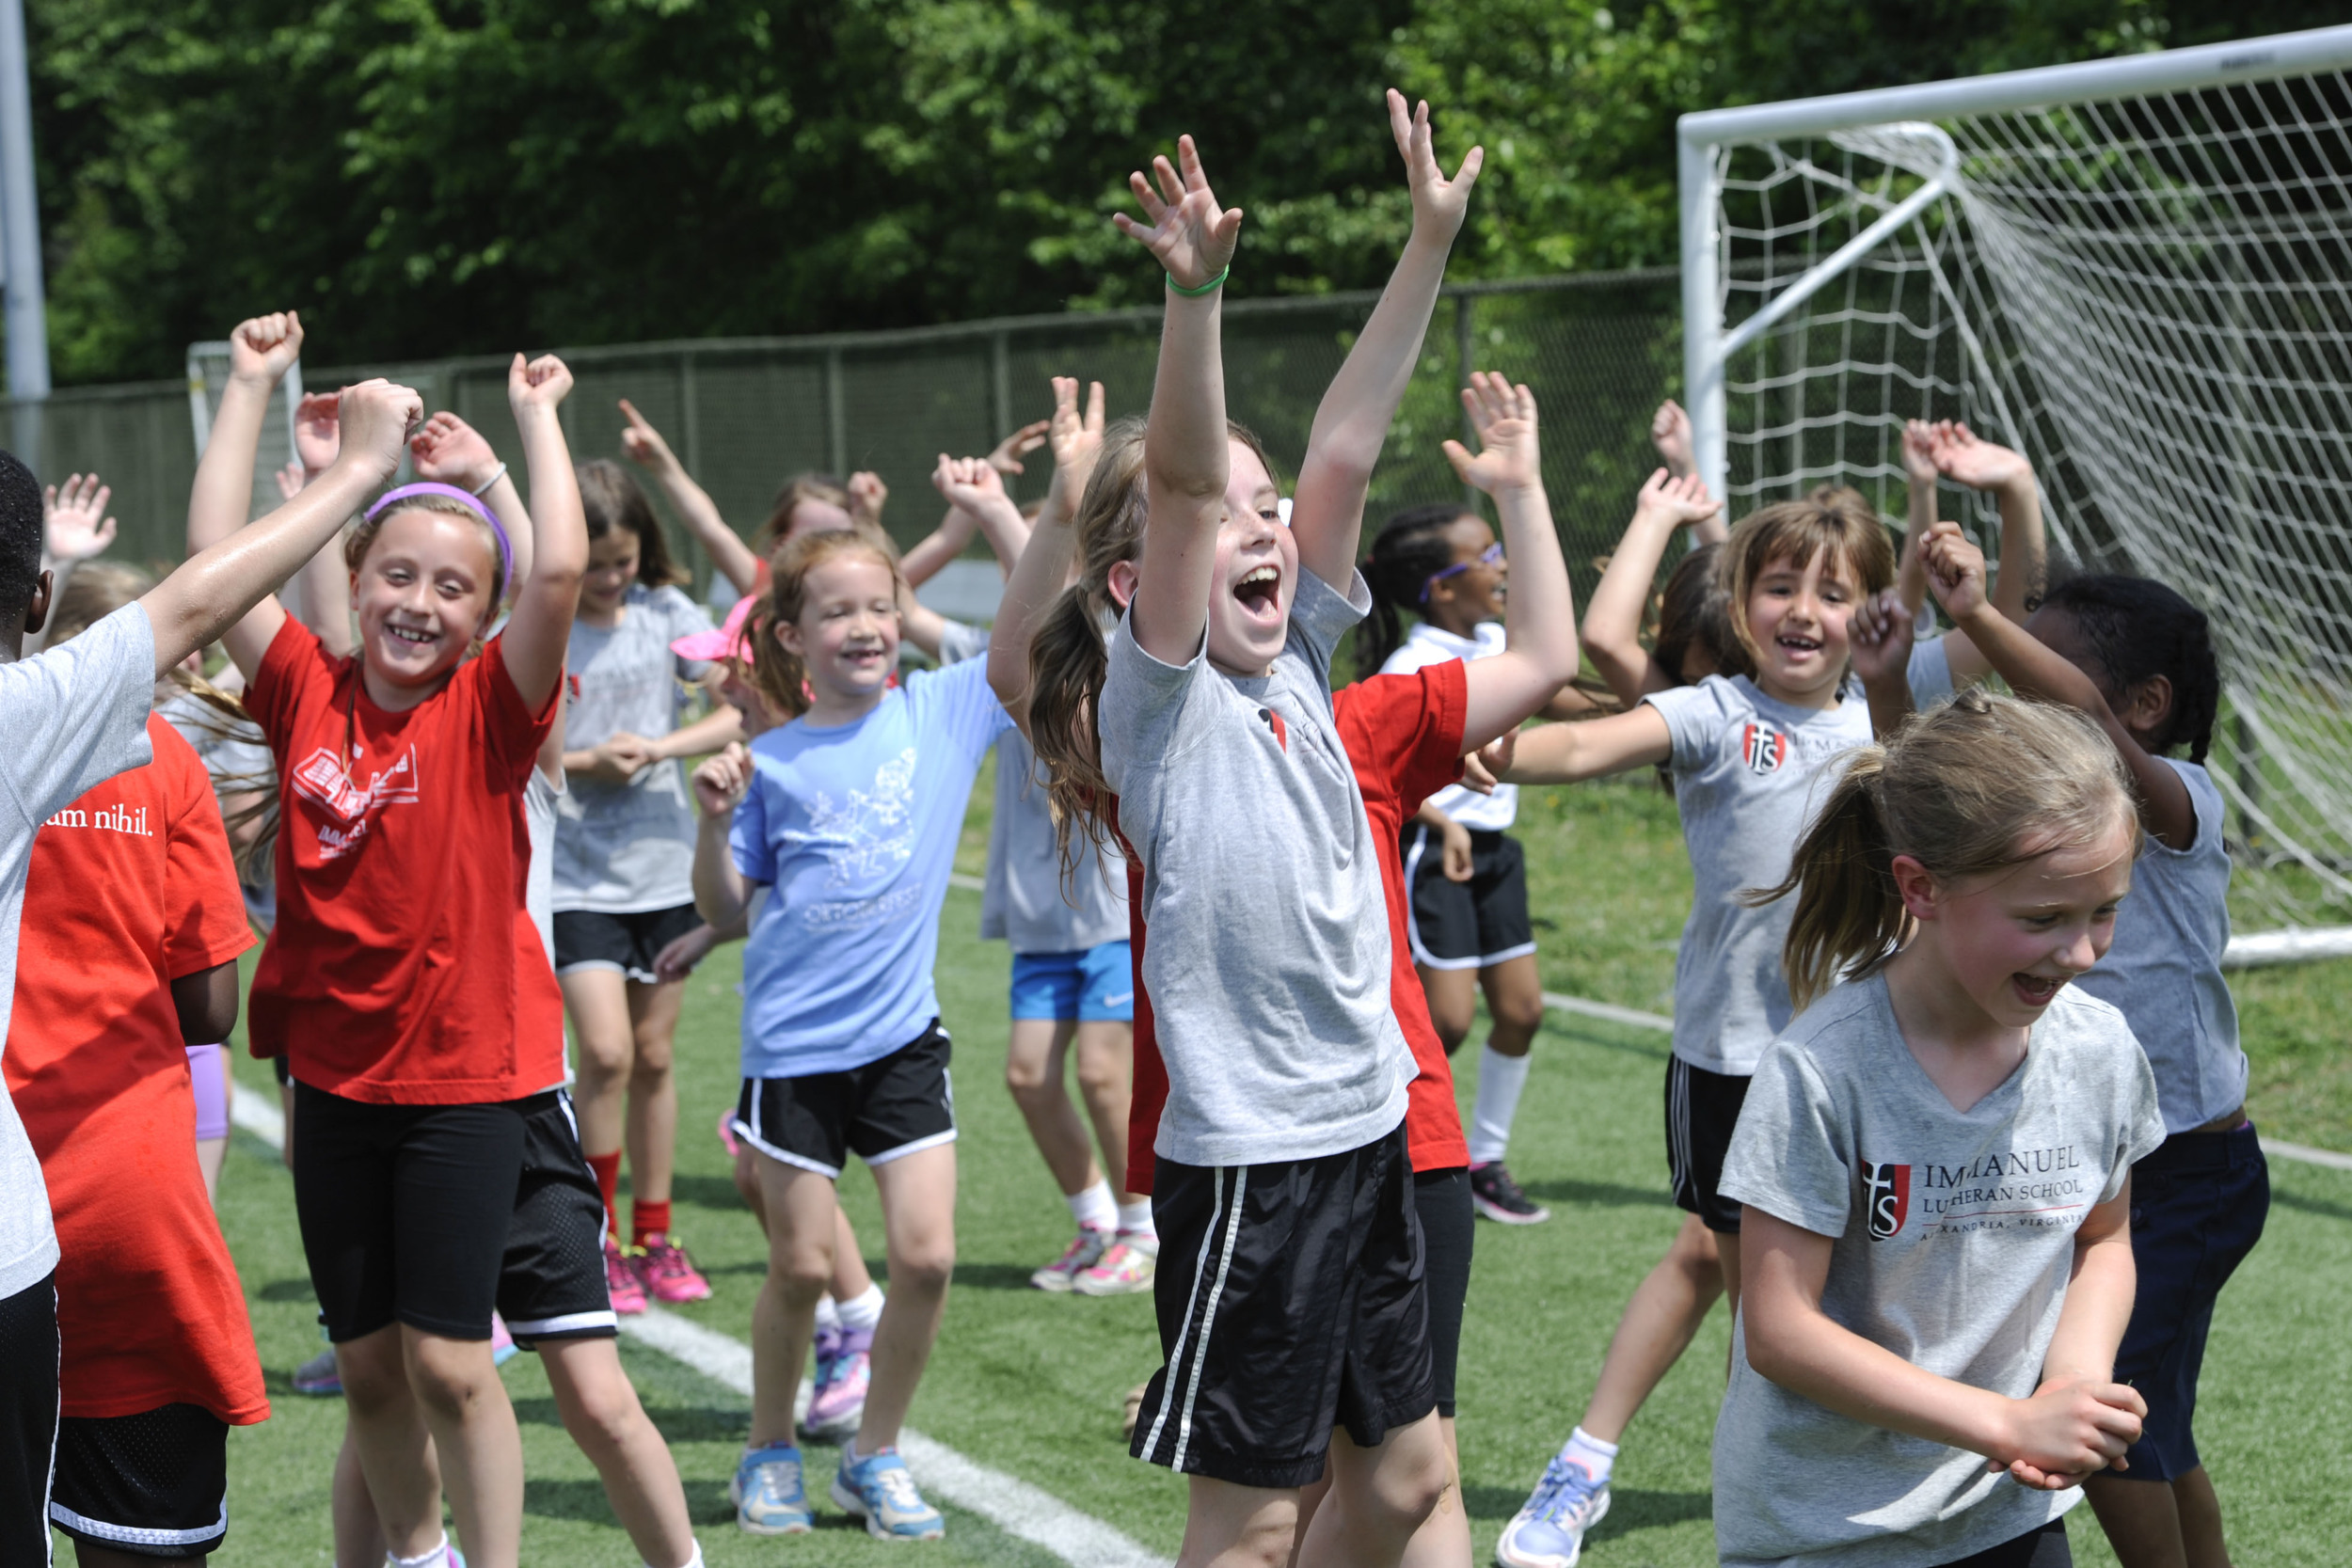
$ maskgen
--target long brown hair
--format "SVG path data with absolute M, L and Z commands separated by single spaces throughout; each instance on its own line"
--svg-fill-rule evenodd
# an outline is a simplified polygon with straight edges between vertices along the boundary
M 882 562 L 892 577 L 895 594 L 905 586 L 895 552 L 856 530 L 825 530 L 795 536 L 778 549 L 771 562 L 771 590 L 749 619 L 754 659 L 747 673 L 752 684 L 787 720 L 801 716 L 810 705 L 806 669 L 801 657 L 787 649 L 778 630 L 782 625 L 798 624 L 805 604 L 805 578 L 811 570 L 826 562 L 850 556 L 865 556 Z
M 631 474 L 611 459 L 595 459 L 575 466 L 589 540 L 594 541 L 619 528 L 635 534 L 641 546 L 637 581 L 649 588 L 685 583 L 691 578 L 671 555 L 665 533 L 645 493 Z
M 1914 929 L 1893 877 L 1892 859 L 1908 854 L 1943 882 L 2006 870 L 2058 849 L 2095 844 L 2120 822 L 2130 825 L 2136 854 L 2140 828 L 2130 780 L 2112 743 L 2095 722 L 2073 708 L 1971 690 L 1914 718 L 1884 744 L 1858 750 L 1795 851 L 1789 874 L 1778 886 L 1742 895 L 1753 907 L 1794 894 L 1797 899 L 1783 955 L 1792 999 L 1800 1010 L 1838 982 L 1875 974 L 1910 940 Z

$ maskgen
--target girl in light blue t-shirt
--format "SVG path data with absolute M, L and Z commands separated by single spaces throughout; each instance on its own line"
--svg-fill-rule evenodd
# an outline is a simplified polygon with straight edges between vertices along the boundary
M 955 1122 L 946 1035 L 932 981 L 940 915 L 966 801 L 985 751 L 1009 724 L 977 659 L 888 684 L 898 664 L 900 572 L 890 549 L 852 531 L 829 530 L 793 537 L 776 556 L 771 594 L 754 613 L 754 677 L 769 704 L 795 718 L 703 764 L 693 781 L 702 809 L 692 873 L 698 912 L 722 930 L 744 918 L 755 887 L 769 890 L 752 918 L 744 968 L 743 1082 L 731 1131 L 754 1150 L 771 1257 L 754 1322 L 755 1389 L 751 1439 L 734 1481 L 739 1525 L 755 1534 L 803 1533 L 812 1527 L 794 1433 L 794 1392 L 814 1337 L 817 1306 L 834 1275 L 835 1183 L 851 1152 L 870 1167 L 882 1199 L 892 1287 L 876 1329 L 873 1370 L 859 1431 L 846 1445 L 830 1494 L 883 1540 L 934 1539 L 945 1533 L 942 1515 L 923 1499 L 897 1449 L 900 1426 L 937 1333 L 954 1256 Z
M 2167 1138 L 2134 1167 L 2132 1230 L 2138 1288 L 2114 1375 L 2137 1386 L 2149 1404 L 2145 1433 L 2128 1449 L 2128 1468 L 2092 1478 L 2087 1494 L 2124 1563 L 2187 1560 L 2188 1542 L 2221 1538 L 2219 1505 L 2190 1433 L 2204 1344 L 2219 1291 L 2261 1237 L 2270 1201 L 2265 1162 L 2245 1105 L 2249 1070 L 2220 960 L 2229 940 L 2230 860 L 2223 843 L 2223 800 L 2204 768 L 2221 688 L 2206 616 L 2167 585 L 2128 576 L 2081 575 L 2058 583 L 2021 629 L 1986 605 L 1983 555 L 1945 523 L 1929 535 L 1923 550 L 1935 596 L 2015 691 L 2077 708 L 2101 723 L 2132 774 L 2146 840 L 2106 957 L 2077 984 L 2121 1010 L 2153 1069 Z

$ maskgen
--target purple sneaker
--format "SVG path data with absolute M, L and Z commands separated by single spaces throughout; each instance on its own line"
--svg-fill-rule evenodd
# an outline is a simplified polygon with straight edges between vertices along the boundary
M 803 1427 L 812 1437 L 838 1440 L 854 1434 L 861 1420 L 870 1378 L 870 1353 L 873 1331 L 843 1328 L 835 1331 L 832 1355 L 828 1360 L 820 1348 L 816 1386 Z

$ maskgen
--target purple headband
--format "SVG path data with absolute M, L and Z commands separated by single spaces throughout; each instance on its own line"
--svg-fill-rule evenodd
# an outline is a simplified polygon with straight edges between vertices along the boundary
M 371 521 L 398 501 L 427 495 L 448 498 L 458 501 L 489 526 L 497 542 L 501 566 L 501 582 L 510 587 L 513 571 L 512 548 L 508 534 L 501 522 L 474 495 L 459 487 L 438 483 L 418 483 L 397 487 L 388 492 L 370 507 L 363 515 L 363 522 Z

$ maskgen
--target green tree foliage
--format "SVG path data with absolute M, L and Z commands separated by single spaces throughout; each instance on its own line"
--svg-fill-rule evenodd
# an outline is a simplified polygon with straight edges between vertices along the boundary
M 1388 84 L 1434 102 L 1448 161 L 1481 140 L 1491 159 L 1455 275 L 1505 276 L 1670 261 L 1676 250 L 1672 121 L 1684 111 L 2279 30 L 2334 19 L 2305 0 L 1657 0 L 1608 8 L 1584 0 L 29 0 L 54 356 L 61 383 L 173 374 L 183 345 L 261 308 L 301 307 L 327 356 L 342 362 L 567 343 L 880 326 L 1149 300 L 1156 279 L 1105 220 L 1125 198 L 1124 174 L 1185 129 L 1199 135 L 1221 193 L 1250 213 L 1235 293 L 1309 293 L 1378 284 L 1408 225 L 1378 102 Z

